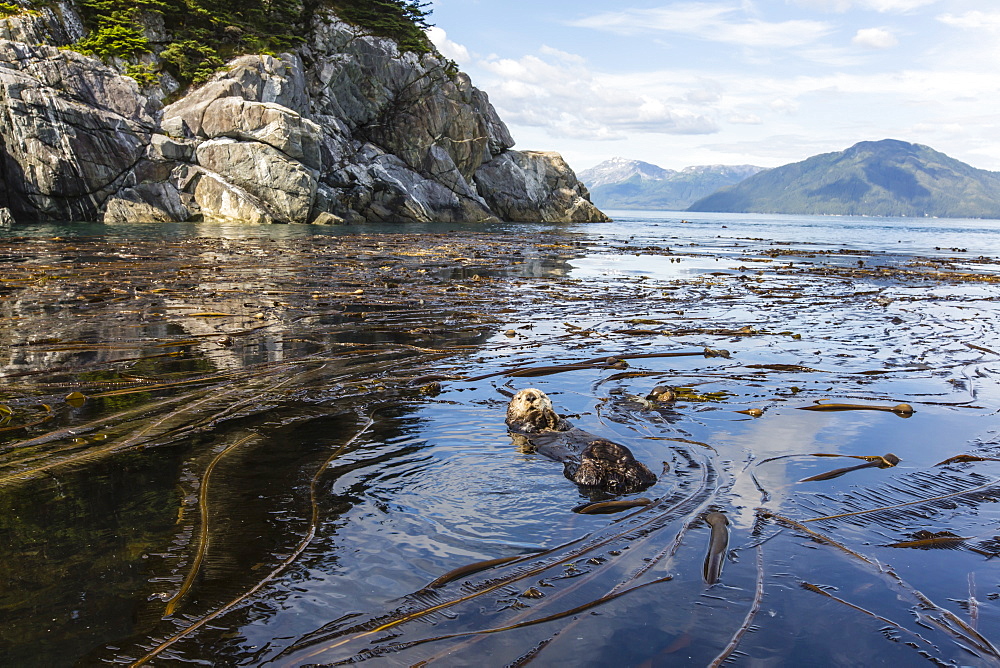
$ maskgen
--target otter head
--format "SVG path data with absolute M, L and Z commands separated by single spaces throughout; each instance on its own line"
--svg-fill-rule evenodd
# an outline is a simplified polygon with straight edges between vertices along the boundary
M 657 478 L 645 465 L 635 459 L 630 450 L 625 446 L 603 439 L 596 439 L 588 444 L 583 451 L 578 465 L 567 463 L 565 475 L 578 484 L 590 487 L 598 487 L 612 493 L 620 494 L 641 490 L 655 483 Z
M 646 397 L 647 401 L 666 403 L 674 402 L 677 398 L 677 394 L 672 388 L 665 386 L 656 386 Z
M 544 431 L 564 431 L 570 428 L 567 422 L 558 416 L 555 412 L 551 401 L 543 391 L 533 388 L 520 390 L 511 400 L 508 406 L 506 423 L 511 430 L 527 433 L 532 433 Z

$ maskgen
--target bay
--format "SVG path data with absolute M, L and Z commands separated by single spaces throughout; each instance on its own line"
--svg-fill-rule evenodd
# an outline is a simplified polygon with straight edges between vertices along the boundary
M 386 227 L 363 228 L 37 225 L 0 232 L 3 264 L 0 403 L 13 410 L 0 442 L 1 657 L 5 665 L 175 664 L 286 665 L 362 660 L 392 665 L 539 662 L 581 665 L 707 665 L 734 650 L 737 663 L 848 665 L 937 661 L 993 666 L 1000 625 L 996 527 L 1000 447 L 997 316 L 1000 222 L 611 211 L 615 224 Z M 572 508 L 596 496 L 563 478 L 560 464 L 515 448 L 503 422 L 508 394 L 528 386 L 542 389 L 577 426 L 625 444 L 655 471 L 670 468 L 644 495 L 658 501 L 630 517 L 575 514 Z M 711 511 L 727 514 L 731 548 L 718 585 L 701 580 L 711 528 L 700 518 Z M 532 377 L 493 375 L 510 369 L 560 365 L 609 356 L 626 357 L 629 369 L 586 368 Z M 428 592 L 424 587 L 445 572 L 478 560 L 524 557 Z M 895 468 L 865 468 L 827 481 L 802 480 L 891 452 L 902 460 Z M 811 411 L 817 402 L 914 407 L 911 416 L 876 410 Z M 664 406 L 642 400 L 655 384 L 678 387 L 682 399 Z M 906 549 L 924 531 L 963 538 Z M 63 401 L 73 390 L 88 397 L 79 408 Z M 589 534 L 601 544 L 581 549 L 573 541 Z M 980 459 L 936 466 L 959 453 Z

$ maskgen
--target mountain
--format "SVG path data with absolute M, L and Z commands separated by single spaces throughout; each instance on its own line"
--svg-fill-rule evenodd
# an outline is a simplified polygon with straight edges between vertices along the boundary
M 1000 173 L 978 169 L 925 146 L 891 139 L 858 143 L 845 151 L 818 155 L 804 161 L 783 166 L 753 176 L 738 184 L 724 188 L 694 203 L 688 210 L 695 211 L 888 216 L 912 216 L 1000 218 Z
M 637 177 L 639 181 L 655 181 L 665 179 L 678 172 L 673 170 L 665 169 L 646 162 L 619 157 L 615 157 L 601 163 L 594 167 L 580 172 L 579 177 L 590 189 L 621 183 Z
M 340 0 L 336 2 L 176 0 L 137 3 L 136 12 L 126 11 L 124 2 L 17 0 L 17 4 L 0 2 L 0 223 L 33 221 L 322 223 L 523 221 L 528 222 L 583 222 L 608 220 L 590 201 L 586 189 L 558 153 L 513 150 L 512 136 L 483 91 L 431 46 L 422 30 L 426 12 L 419 0 Z
M 754 174 L 761 172 L 762 168 L 748 165 L 734 166 L 713 165 L 688 167 L 681 171 L 665 169 L 649 163 L 619 157 L 610 159 L 590 169 L 581 171 L 579 177 L 590 189 L 591 200 L 599 207 L 625 209 L 657 209 L 682 210 L 700 198 L 725 186 L 737 183 Z

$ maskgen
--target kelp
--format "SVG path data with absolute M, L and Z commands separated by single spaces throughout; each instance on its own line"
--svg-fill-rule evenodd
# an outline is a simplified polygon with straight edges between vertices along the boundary
M 971 538 L 967 537 L 961 537 L 949 531 L 931 532 L 927 530 L 920 530 L 911 535 L 911 540 L 904 541 L 888 544 L 887 547 L 900 548 L 917 548 L 922 549 L 946 547 L 954 547 Z
M 705 515 L 705 521 L 711 528 L 709 546 L 703 566 L 703 578 L 706 584 L 712 585 L 720 580 L 727 553 L 729 542 L 728 518 L 723 513 L 713 512 Z
M 355 619 L 349 628 L 336 627 L 318 630 L 293 644 L 276 658 L 276 665 L 295 665 L 321 657 L 325 662 L 330 652 L 349 657 L 353 653 L 351 647 L 358 646 L 359 658 L 370 658 L 425 643 L 449 640 L 480 633 L 492 633 L 563 618 L 631 592 L 637 588 L 669 581 L 669 577 L 636 585 L 632 584 L 665 557 L 675 553 L 689 522 L 656 554 L 589 603 L 531 620 L 522 620 L 527 614 L 537 615 L 545 608 L 555 605 L 567 591 L 548 595 L 534 607 L 514 615 L 513 623 L 495 628 L 464 631 L 452 634 L 441 634 L 421 640 L 372 646 L 372 636 L 479 599 L 522 582 L 528 578 L 545 578 L 544 573 L 585 559 L 595 570 L 570 579 L 575 590 L 593 581 L 605 563 L 612 564 L 623 557 L 618 545 L 625 546 L 633 553 L 660 536 L 660 531 L 675 521 L 702 507 L 709 496 L 716 474 L 707 461 L 701 461 L 698 467 L 700 475 L 666 498 L 662 498 L 604 529 L 534 555 L 521 556 L 504 562 L 502 571 L 496 572 L 496 565 L 474 580 L 467 580 L 457 589 L 444 584 L 432 598 L 418 594 L 410 597 L 393 613 L 358 623 Z M 611 560 L 598 556 L 609 550 L 618 554 Z M 546 581 L 555 583 L 551 575 Z
M 872 568 L 883 581 L 898 592 L 912 599 L 922 609 L 921 620 L 945 632 L 961 643 L 974 654 L 987 657 L 990 661 L 1000 661 L 1000 651 L 987 639 L 952 612 L 936 604 L 923 594 L 909 585 L 894 571 L 883 568 L 871 559 L 851 549 L 830 537 L 808 527 L 803 523 L 764 509 L 758 509 L 758 516 L 774 520 L 808 535 L 815 541 L 832 547 Z M 820 589 L 809 589 L 818 593 L 824 593 Z
M 156 538 L 127 543 L 128 569 L 148 564 L 137 585 L 118 598 L 134 602 L 134 636 L 96 635 L 84 643 L 101 648 L 78 662 L 159 663 L 221 655 L 238 665 L 294 665 L 316 661 L 461 661 L 505 647 L 512 665 L 567 659 L 572 637 L 604 633 L 589 645 L 636 663 L 677 640 L 662 638 L 711 605 L 714 622 L 680 629 L 704 663 L 720 665 L 736 656 L 781 658 L 758 631 L 781 627 L 808 636 L 806 622 L 759 615 L 766 593 L 782 611 L 792 582 L 812 583 L 802 597 L 842 587 L 832 605 L 903 634 L 924 628 L 932 660 L 955 661 L 942 633 L 988 661 L 996 657 L 989 640 L 964 627 L 879 562 L 889 552 L 919 578 L 924 550 L 949 547 L 990 558 L 998 553 L 991 535 L 969 516 L 1000 496 L 1000 484 L 972 464 L 996 459 L 992 442 L 976 442 L 931 470 L 894 469 L 847 490 L 835 475 L 888 463 L 888 456 L 864 456 L 866 419 L 851 410 L 901 411 L 885 399 L 898 395 L 923 408 L 914 421 L 880 427 L 919 437 L 918 420 L 935 420 L 960 405 L 970 418 L 984 413 L 971 400 L 993 372 L 968 351 L 995 338 L 990 319 L 935 312 L 965 298 L 912 296 L 904 312 L 870 308 L 875 291 L 849 282 L 872 278 L 918 289 L 964 278 L 936 264 L 894 273 L 852 269 L 849 274 L 770 265 L 761 276 L 709 276 L 692 281 L 576 280 L 543 268 L 585 251 L 565 230 L 528 241 L 487 231 L 419 236 L 402 230 L 392 234 L 300 239 L 208 238 L 110 244 L 94 239 L 0 240 L 0 254 L 13 258 L 0 284 L 0 307 L 13 324 L 0 341 L 7 355 L 0 407 L 0 444 L 0 491 L 60 498 L 83 478 L 149 461 L 178 462 L 175 487 L 155 497 L 177 521 Z M 436 442 L 424 443 L 421 420 L 456 421 L 454 438 L 467 462 L 518 456 L 502 441 L 504 393 L 530 378 L 572 398 L 581 421 L 611 419 L 611 436 L 626 436 L 647 461 L 672 459 L 648 506 L 627 507 L 642 500 L 563 500 L 539 513 L 561 533 L 549 548 L 544 527 L 528 539 L 471 505 L 502 494 L 518 510 L 537 479 L 467 480 L 469 526 L 485 527 L 486 543 L 433 509 Z M 345 608 L 309 578 L 374 577 L 348 543 L 399 528 L 396 496 L 434 533 L 400 539 L 395 573 L 426 569 L 403 599 L 358 599 Z M 245 480 L 261 484 L 261 503 L 276 518 L 265 545 L 236 546 L 238 526 L 216 519 L 241 510 L 233 493 Z M 851 456 L 865 463 L 821 475 L 832 484 L 796 487 L 781 463 L 825 447 L 813 456 Z M 433 406 L 410 425 L 414 465 L 387 453 L 360 454 L 400 425 L 399 415 Z M 299 591 L 312 610 L 281 638 L 262 639 L 264 617 L 285 625 Z M 60 618 L 59 606 L 31 598 L 10 603 L 22 636 L 36 609 Z M 706 553 L 704 519 L 709 511 L 729 516 L 732 550 L 720 549 L 716 524 Z M 744 515 L 749 477 L 767 505 L 749 538 Z M 821 420 L 796 412 L 794 402 L 816 402 L 806 410 L 842 410 L 836 434 Z M 824 566 L 839 559 L 856 564 L 869 582 L 855 585 Z M 630 640 L 630 612 L 651 623 L 649 645 Z M 886 610 L 863 604 L 865 585 L 887 586 Z M 726 556 L 751 548 L 757 559 L 727 563 L 723 587 L 702 585 L 719 579 Z M 671 389 L 673 402 L 647 399 L 654 384 Z M 897 620 L 898 600 L 913 605 L 915 621 Z M 971 579 L 968 595 L 951 596 L 978 611 Z M 786 527 L 763 539 L 757 533 L 770 522 Z M 757 462 L 752 444 L 766 444 L 769 456 Z M 508 556 L 462 565 L 474 554 Z M 369 489 L 367 479 L 382 472 L 388 482 Z M 11 559 L 38 549 L 26 541 Z M 593 511 L 628 510 L 611 519 Z M 247 554 L 231 571 L 226 559 Z M 797 445 L 798 432 L 818 444 Z M 13 527 L 17 541 L 32 528 Z M 779 535 L 779 549 L 761 547 Z M 290 437 L 300 449 L 284 454 Z
M 317 469 L 310 481 L 309 492 L 311 511 L 309 529 L 292 552 L 263 578 L 237 598 L 208 614 L 190 623 L 151 649 L 143 656 L 130 664 L 132 667 L 144 665 L 174 644 L 220 616 L 233 609 L 242 602 L 248 599 L 281 574 L 298 559 L 315 537 L 319 524 L 319 515 L 318 484 L 328 465 L 350 448 L 374 423 L 374 417 L 369 415 L 366 423 L 349 439 L 332 453 Z M 186 591 L 183 584 L 181 589 L 168 604 L 165 613 L 168 617 L 176 607 L 174 600 L 180 601 Z M 237 442 L 226 451 L 244 443 Z M 203 510 L 203 521 L 207 527 L 207 520 Z
M 942 502 L 963 498 L 973 500 L 977 495 L 1000 486 L 1000 478 L 987 479 L 980 484 L 976 484 L 979 480 L 979 476 L 959 479 L 943 476 L 922 478 L 913 488 L 900 481 L 895 485 L 884 489 L 887 493 L 884 498 L 891 498 L 892 493 L 914 498 L 857 510 L 835 513 L 823 516 L 806 518 L 804 522 L 820 522 L 848 518 L 859 518 L 870 515 L 877 515 L 881 521 L 886 515 L 898 510 L 920 506 L 933 506 Z M 935 488 L 939 485 L 944 489 L 957 488 L 943 493 L 935 493 Z
M 572 512 L 582 514 L 611 514 L 634 508 L 643 507 L 650 505 L 654 502 L 646 497 L 639 498 L 600 502 L 593 502 L 582 504 L 572 508 Z
M 868 462 L 854 466 L 836 469 L 825 473 L 819 474 L 800 480 L 800 482 L 805 482 L 831 480 L 851 472 L 862 469 L 875 467 L 884 469 L 893 467 L 899 464 L 900 460 L 897 456 L 891 453 L 870 459 Z
M 876 620 L 899 632 L 907 634 L 911 637 L 918 643 L 918 647 L 922 645 L 932 646 L 930 642 L 924 638 L 918 633 L 906 627 L 902 624 L 893 621 L 834 595 L 822 587 L 808 582 L 803 581 L 799 585 L 804 589 L 819 594 Z
M 1000 461 L 1000 458 L 990 457 L 986 457 L 968 454 L 964 454 L 951 457 L 935 464 L 934 466 L 943 466 L 955 463 L 966 463 L 984 461 Z
M 915 410 L 908 404 L 903 403 L 892 406 L 859 404 L 841 403 L 824 403 L 825 400 L 816 399 L 814 405 L 797 407 L 799 410 L 822 411 L 839 411 L 862 410 L 869 410 L 891 412 L 901 417 L 911 417 Z
M 523 558 L 523 555 L 514 555 L 516 556 L 506 557 L 476 562 L 459 567 L 440 576 L 428 584 L 426 588 L 430 589 L 437 588 L 454 581 L 462 577 L 480 572 L 494 567 L 503 565 Z
M 757 574 L 754 592 L 754 597 L 751 605 L 744 620 L 733 635 L 729 642 L 710 664 L 710 668 L 719 668 L 736 650 L 744 636 L 750 631 L 757 614 L 760 609 L 764 593 L 764 565 L 762 544 L 757 544 L 756 549 L 756 568 Z
M 164 612 L 164 616 L 171 616 L 191 589 L 199 573 L 209 545 L 209 484 L 212 473 L 216 466 L 227 454 L 252 440 L 255 436 L 249 435 L 236 441 L 228 446 L 213 458 L 203 474 L 199 488 L 198 504 L 200 515 L 200 527 L 195 549 L 195 553 L 187 575 L 178 590 L 167 602 Z

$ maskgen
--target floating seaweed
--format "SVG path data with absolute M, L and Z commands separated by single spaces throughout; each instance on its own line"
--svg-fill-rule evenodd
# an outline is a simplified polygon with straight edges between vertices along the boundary
M 600 664 L 673 661 L 682 644 L 694 663 L 718 666 L 738 656 L 790 662 L 787 633 L 809 637 L 809 652 L 842 644 L 879 659 L 916 656 L 941 663 L 999 660 L 988 629 L 975 627 L 980 615 L 972 572 L 948 579 L 924 567 L 929 557 L 990 559 L 999 553 L 985 507 L 1000 500 L 1000 481 L 988 474 L 998 452 L 974 420 L 988 414 L 997 374 L 982 360 L 996 334 L 995 318 L 968 316 L 995 308 L 996 263 L 887 262 L 866 251 L 772 248 L 744 238 L 724 250 L 691 246 L 684 262 L 713 264 L 736 252 L 743 267 L 684 279 L 576 279 L 566 260 L 591 252 L 667 260 L 663 246 L 598 241 L 563 230 L 517 236 L 480 229 L 453 234 L 356 234 L 312 236 L 281 230 L 232 237 L 1 239 L 0 311 L 11 326 L 0 330 L 0 498 L 5 561 L 12 581 L 32 583 L 2 595 L 14 646 L 0 651 L 4 663 L 164 663 L 224 658 L 236 665 L 294 665 L 317 662 L 464 660 L 487 655 L 516 666 L 538 661 Z M 560 398 L 578 423 L 613 434 L 650 462 L 669 460 L 669 471 L 644 499 L 581 498 L 547 467 L 537 469 L 507 441 L 502 414 L 506 394 L 529 377 Z M 794 485 L 805 456 L 852 457 L 863 463 L 813 476 L 824 485 Z M 927 468 L 939 446 L 920 426 L 946 422 L 959 455 Z M 795 610 L 819 605 L 842 633 L 814 634 Z M 854 454 L 890 437 L 908 466 L 892 468 L 894 457 Z M 41 639 L 41 620 L 74 618 L 82 620 Z M 914 415 L 920 419 L 888 424 L 869 411 Z M 843 475 L 865 467 L 886 469 L 875 478 Z M 839 413 L 827 421 L 794 410 L 803 409 Z M 774 597 L 776 615 L 759 615 L 765 597 Z M 669 401 L 649 395 L 651 386 L 669 389 Z M 704 518 L 713 517 L 707 554 Z M 967 292 L 934 289 L 961 283 Z

